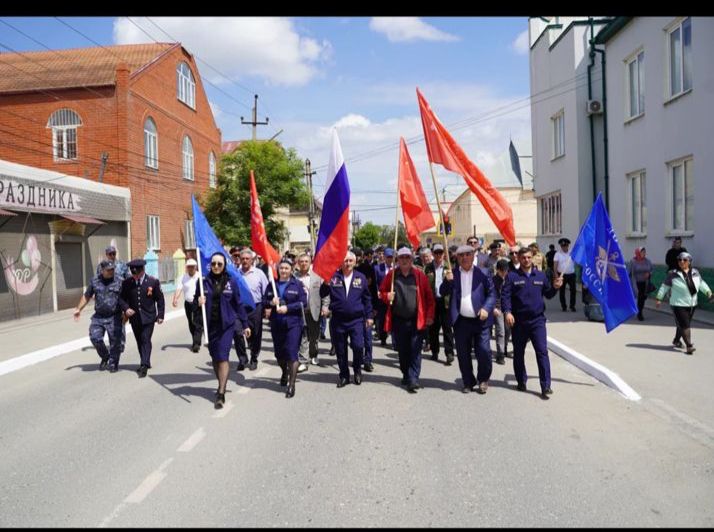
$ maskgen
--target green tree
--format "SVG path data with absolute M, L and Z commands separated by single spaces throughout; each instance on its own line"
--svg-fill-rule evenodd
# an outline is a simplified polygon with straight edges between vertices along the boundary
M 388 247 L 394 247 L 394 236 L 395 234 L 393 225 L 385 225 L 381 227 L 380 238 L 380 242 Z M 405 227 L 400 220 L 399 225 L 397 243 L 398 247 L 404 245 L 411 248 L 411 245 L 408 240 Z
M 210 190 L 200 202 L 204 208 L 206 216 L 218 237 L 230 245 L 251 245 L 250 216 L 250 170 L 254 171 L 255 180 L 268 239 L 276 248 L 287 239 L 288 233 L 284 223 L 275 219 L 276 208 L 287 207 L 298 210 L 307 208 L 309 197 L 303 181 L 303 161 L 298 158 L 296 151 L 292 148 L 286 150 L 281 144 L 275 141 L 244 141 L 232 153 L 224 155 L 220 162 L 216 188 Z
M 371 222 L 367 222 L 355 233 L 354 237 L 356 246 L 364 250 L 372 248 L 379 243 L 381 228 Z

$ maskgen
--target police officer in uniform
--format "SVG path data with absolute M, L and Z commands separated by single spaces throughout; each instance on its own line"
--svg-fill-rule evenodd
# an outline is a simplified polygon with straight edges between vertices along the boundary
M 475 251 L 472 246 L 464 245 L 458 248 L 456 253 L 459 266 L 457 273 L 448 270 L 440 289 L 442 296 L 450 295 L 449 316 L 454 332 L 457 354 L 463 384 L 462 393 L 468 393 L 477 386 L 476 393 L 485 394 L 492 371 L 490 340 L 491 315 L 496 304 L 496 295 L 491 276 L 475 264 Z M 472 353 L 475 346 L 477 363 L 477 374 L 475 378 L 473 372 Z
M 146 377 L 148 371 L 151 367 L 150 361 L 152 345 L 151 340 L 155 323 L 162 324 L 164 319 L 165 301 L 159 280 L 145 273 L 144 268 L 146 261 L 142 259 L 134 259 L 127 264 L 133 276 L 123 282 L 120 297 L 120 306 L 130 321 L 140 355 L 141 364 L 137 371 L 139 378 Z
M 527 374 L 524 357 L 526 344 L 530 340 L 535 350 L 539 373 L 542 399 L 549 399 L 549 395 L 553 393 L 551 387 L 550 365 L 548 356 L 545 308 L 543 297 L 550 299 L 554 297 L 563 282 L 562 277 L 556 276 L 552 285 L 545 273 L 537 270 L 532 263 L 532 251 L 524 246 L 519 251 L 520 268 L 509 272 L 502 287 L 501 298 L 501 307 L 507 324 L 512 330 L 514 365 L 514 371 L 517 381 L 517 390 L 526 391 Z
M 272 283 L 267 286 L 263 297 L 262 306 L 265 310 L 265 317 L 269 319 L 271 333 L 273 340 L 275 356 L 282 371 L 280 386 L 287 386 L 286 399 L 295 396 L 295 386 L 299 363 L 299 351 L 303 329 L 303 318 L 307 305 L 307 296 L 303 283 L 292 275 L 292 261 L 285 256 L 278 265 L 278 279 L 274 285 L 278 293 L 274 293 Z
M 330 333 L 336 353 L 340 373 L 337 387 L 341 388 L 349 383 L 350 374 L 348 365 L 347 342 L 349 338 L 353 353 L 353 361 L 354 383 L 358 385 L 362 382 L 361 372 L 363 361 L 365 321 L 368 329 L 373 325 L 371 297 L 366 277 L 354 269 L 356 262 L 355 254 L 348 251 L 341 267 L 335 274 L 328 283 L 323 283 L 320 289 L 320 298 L 330 297 L 329 309 L 331 313 L 330 324 Z
M 106 261 L 113 262 L 115 266 L 114 274 L 121 282 L 131 276 L 128 266 L 125 262 L 117 259 L 117 251 L 115 246 L 110 245 L 105 248 Z M 122 326 L 120 329 L 119 344 L 120 342 L 120 354 L 124 352 L 126 337 L 126 332 L 124 326 L 127 320 L 123 317 L 122 322 Z M 101 263 L 104 261 L 100 261 L 100 264 L 97 265 L 96 274 L 101 276 Z
M 122 280 L 115 275 L 115 266 L 113 262 L 104 259 L 100 264 L 101 273 L 92 279 L 73 314 L 75 321 L 78 321 L 81 311 L 93 296 L 95 297 L 95 311 L 91 319 L 89 331 L 90 339 L 101 359 L 99 369 L 104 370 L 108 368 L 111 373 L 118 371 L 121 343 L 120 332 L 122 328 L 122 316 L 119 304 L 119 296 L 122 284 Z M 109 350 L 104 342 L 105 331 L 109 339 Z

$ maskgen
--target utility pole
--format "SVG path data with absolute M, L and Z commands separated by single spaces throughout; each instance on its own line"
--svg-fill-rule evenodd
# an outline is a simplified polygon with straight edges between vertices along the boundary
M 254 96 L 254 105 L 252 111 L 252 121 L 245 122 L 243 118 L 245 117 L 241 116 L 241 124 L 252 125 L 252 140 L 255 141 L 257 137 L 257 125 L 268 125 L 269 121 L 269 117 L 266 117 L 265 122 L 257 122 L 257 104 L 258 96 L 256 93 Z
M 312 176 L 316 174 L 316 171 L 311 171 L 311 164 L 309 159 L 305 159 L 305 170 L 304 174 L 309 194 L 309 210 L 308 214 L 311 248 L 313 255 L 315 252 L 315 244 L 316 246 L 315 237 L 315 214 L 313 190 L 312 183 Z

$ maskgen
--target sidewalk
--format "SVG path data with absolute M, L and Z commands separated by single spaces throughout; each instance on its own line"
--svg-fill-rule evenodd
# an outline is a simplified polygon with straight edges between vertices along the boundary
M 661 312 L 646 307 L 644 311 L 645 321 L 640 322 L 634 317 L 607 334 L 604 323 L 589 321 L 585 318 L 581 302 L 577 303 L 578 312 L 562 312 L 557 297 L 547 302 L 548 335 L 616 373 L 643 398 L 640 403 L 668 405 L 675 416 L 692 418 L 710 427 L 714 427 L 714 396 L 710 393 L 714 370 L 714 318 L 711 312 L 697 310 L 698 320 L 692 326 L 692 341 L 698 350 L 692 355 L 685 355 L 683 349 L 675 349 L 671 344 L 675 331 L 674 320 L 670 310 L 663 305 Z M 530 371 L 537 376 L 537 370 L 534 366 Z M 529 368 L 535 364 L 527 359 Z

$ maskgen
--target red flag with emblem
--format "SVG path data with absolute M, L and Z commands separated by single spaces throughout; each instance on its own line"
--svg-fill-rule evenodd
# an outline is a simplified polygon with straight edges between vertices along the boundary
M 262 213 L 260 205 L 253 171 L 251 169 L 250 176 L 251 198 L 251 243 L 254 251 L 263 258 L 264 261 L 269 265 L 274 276 L 277 277 L 277 273 L 276 264 L 280 261 L 280 256 L 276 250 L 271 246 L 267 239 Z
M 509 245 L 515 245 L 516 240 L 511 207 L 506 200 L 481 171 L 469 158 L 438 119 L 417 87 L 417 94 L 428 155 L 430 161 L 441 165 L 448 170 L 461 175 L 471 190 L 477 197 L 491 219 Z
M 409 240 L 414 247 L 418 246 L 420 241 L 419 237 L 422 232 L 435 226 L 434 219 L 422 186 L 409 153 L 404 139 L 400 137 L 400 149 L 398 186 L 407 235 Z

